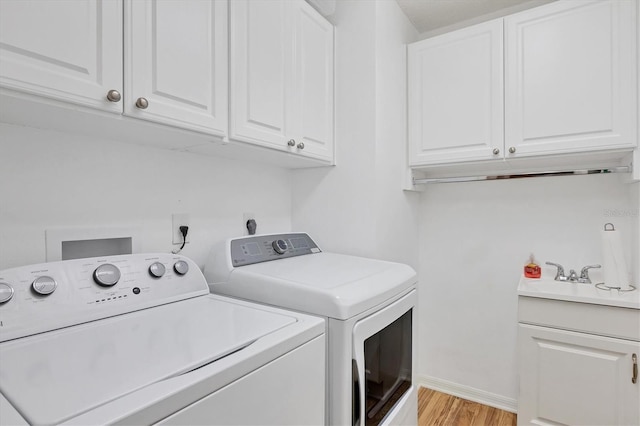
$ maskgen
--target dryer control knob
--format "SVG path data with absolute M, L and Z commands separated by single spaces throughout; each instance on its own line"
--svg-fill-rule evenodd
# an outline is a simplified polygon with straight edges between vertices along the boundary
M 107 287 L 115 285 L 119 280 L 121 276 L 121 272 L 115 265 L 111 264 L 104 264 L 95 269 L 93 275 L 94 281 L 98 284 L 102 286 L 107 286 Z
M 0 282 L 0 304 L 7 302 L 12 298 L 14 293 L 14 289 L 8 284 L 4 282 Z
M 57 286 L 56 281 L 52 277 L 46 276 L 41 276 L 32 282 L 32 287 L 35 292 L 41 295 L 46 296 L 52 293 L 56 290 Z
M 272 246 L 274 250 L 276 253 L 281 254 L 285 253 L 288 247 L 287 241 L 280 239 L 273 241 Z
M 165 266 L 160 262 L 155 262 L 149 266 L 149 272 L 153 278 L 160 278 L 165 274 L 166 270 Z
M 177 274 L 181 275 L 185 275 L 189 270 L 189 266 L 187 262 L 182 260 L 178 260 L 174 265 L 174 270 Z

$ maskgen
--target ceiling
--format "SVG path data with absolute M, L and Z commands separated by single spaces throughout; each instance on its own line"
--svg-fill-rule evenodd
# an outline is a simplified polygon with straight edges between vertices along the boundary
M 421 33 L 430 32 L 447 27 L 455 26 L 464 23 L 471 24 L 495 18 L 550 2 L 555 0 L 396 0 L 400 7 L 415 27 Z

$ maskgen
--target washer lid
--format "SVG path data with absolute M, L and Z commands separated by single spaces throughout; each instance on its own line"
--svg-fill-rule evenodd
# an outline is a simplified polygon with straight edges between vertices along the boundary
M 216 300 L 208 295 L 29 337 L 0 344 L 0 391 L 31 424 L 57 424 L 127 394 L 164 379 L 188 372 L 243 348 L 265 335 L 296 322 L 296 318 Z
M 213 292 L 242 298 L 281 307 L 344 320 L 382 303 L 414 285 L 417 279 L 415 271 L 409 266 L 402 264 L 340 254 L 323 252 L 315 254 L 295 257 L 234 268 L 230 275 L 228 282 L 209 284 Z

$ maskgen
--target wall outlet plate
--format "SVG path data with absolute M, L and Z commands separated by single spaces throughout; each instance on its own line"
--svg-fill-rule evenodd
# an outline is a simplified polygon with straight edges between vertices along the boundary
M 190 243 L 190 237 L 192 233 L 192 230 L 190 226 L 190 215 L 186 213 L 179 214 L 172 214 L 172 244 L 177 245 L 181 245 L 183 241 L 183 237 L 180 231 L 179 226 L 189 226 L 189 230 L 186 239 L 186 243 Z

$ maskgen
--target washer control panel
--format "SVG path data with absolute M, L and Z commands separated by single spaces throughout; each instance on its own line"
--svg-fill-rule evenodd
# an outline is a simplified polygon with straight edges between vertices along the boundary
M 234 267 L 247 265 L 279 259 L 311 254 L 318 253 L 321 251 L 312 239 L 305 233 L 290 233 L 286 234 L 259 235 L 235 239 L 231 241 L 230 246 L 232 263 Z
M 30 265 L 0 271 L 0 342 L 55 329 L 139 310 L 208 293 L 208 286 L 199 268 L 189 259 L 183 256 L 161 253 L 157 254 L 138 254 L 79 259 Z

